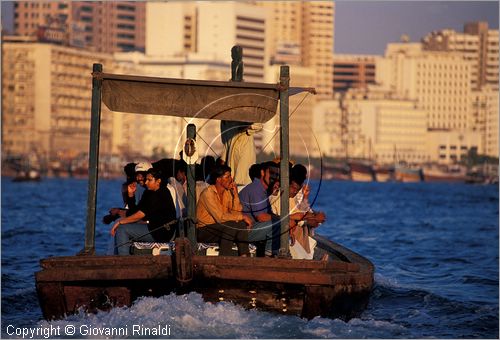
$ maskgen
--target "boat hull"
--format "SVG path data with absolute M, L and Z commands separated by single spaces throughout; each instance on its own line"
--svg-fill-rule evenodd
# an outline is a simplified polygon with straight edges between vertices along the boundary
M 336 260 L 301 260 L 266 258 L 192 256 L 192 277 L 188 280 L 179 280 L 180 267 L 174 257 L 164 255 L 156 256 L 143 255 L 133 256 L 81 256 L 49 258 L 41 261 L 42 271 L 35 273 L 36 287 L 44 319 L 57 319 L 76 312 L 81 308 L 86 311 L 108 310 L 116 306 L 130 306 L 135 299 L 141 296 L 160 296 L 174 292 L 180 294 L 192 291 L 199 292 L 205 300 L 213 302 L 230 301 L 251 309 L 256 309 L 312 318 L 318 315 L 348 319 L 357 316 L 366 308 L 373 284 L 373 266 L 370 261 L 351 251 L 322 237 L 318 237 L 318 256 L 327 254 Z

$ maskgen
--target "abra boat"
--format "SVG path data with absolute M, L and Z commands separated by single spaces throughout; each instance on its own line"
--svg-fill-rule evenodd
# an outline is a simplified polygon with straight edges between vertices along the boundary
M 369 260 L 338 244 L 316 235 L 317 244 L 314 260 L 294 260 L 289 257 L 288 220 L 289 199 L 281 200 L 282 230 L 280 256 L 276 258 L 213 257 L 201 255 L 197 250 L 194 221 L 196 201 L 188 200 L 188 218 L 180 224 L 172 255 L 95 256 L 96 193 L 98 173 L 98 155 L 101 101 L 112 111 L 155 114 L 249 122 L 264 122 L 273 117 L 280 102 L 281 148 L 281 197 L 288 197 L 288 116 L 288 103 L 289 91 L 300 92 L 298 88 L 289 88 L 289 67 L 281 66 L 279 84 L 246 83 L 235 81 L 223 82 L 144 77 L 108 74 L 102 72 L 102 65 L 94 63 L 92 97 L 89 166 L 89 185 L 84 249 L 76 256 L 47 258 L 40 261 L 41 271 L 35 273 L 36 288 L 44 319 L 58 319 L 82 309 L 89 312 L 109 309 L 115 306 L 128 306 L 139 296 L 157 296 L 169 293 L 199 292 L 208 301 L 231 301 L 248 307 L 311 318 L 318 315 L 348 319 L 358 315 L 366 308 L 373 284 L 374 267 Z M 194 172 L 196 127 L 190 123 L 187 128 L 188 138 L 184 152 L 188 166 L 188 197 L 195 197 Z

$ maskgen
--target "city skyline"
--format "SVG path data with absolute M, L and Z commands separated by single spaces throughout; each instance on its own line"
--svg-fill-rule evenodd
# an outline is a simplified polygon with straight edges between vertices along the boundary
M 428 33 L 435 30 L 450 29 L 461 31 L 465 22 L 480 21 L 487 21 L 490 29 L 499 29 L 499 3 L 495 1 L 334 1 L 336 7 L 334 53 L 341 54 L 366 54 L 383 55 L 387 44 L 393 42 L 398 42 L 403 34 L 407 34 L 412 42 L 417 42 Z M 13 1 L 1 2 L 2 9 L 2 27 L 11 33 L 13 29 Z M 386 20 L 390 16 L 395 20 Z M 365 32 L 370 32 L 369 36 Z

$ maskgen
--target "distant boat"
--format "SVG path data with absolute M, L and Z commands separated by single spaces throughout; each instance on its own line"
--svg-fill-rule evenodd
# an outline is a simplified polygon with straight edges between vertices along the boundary
M 26 171 L 19 171 L 17 175 L 13 178 L 13 182 L 17 182 L 34 181 L 40 181 L 41 179 L 40 173 L 36 170 L 33 169 Z
M 427 168 L 424 168 L 423 171 L 424 180 L 427 182 L 437 182 L 458 183 L 465 183 L 466 179 L 466 171 L 458 167 L 453 168 L 449 169 L 446 167 L 431 167 Z
M 395 176 L 395 180 L 399 182 L 419 182 L 424 180 L 423 176 L 423 172 L 421 168 L 419 167 L 412 167 L 405 165 L 399 164 L 395 166 L 394 172 Z
M 379 182 L 389 182 L 394 181 L 394 167 L 392 166 L 374 166 L 373 168 L 375 175 L 376 181 Z
M 368 182 L 375 181 L 375 173 L 372 166 L 369 162 L 363 161 L 352 161 L 347 164 L 349 164 L 351 180 L 358 182 Z

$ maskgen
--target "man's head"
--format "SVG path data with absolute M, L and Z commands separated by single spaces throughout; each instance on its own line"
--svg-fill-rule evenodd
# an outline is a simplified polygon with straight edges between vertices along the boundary
M 210 175 L 210 180 L 209 184 L 212 184 L 221 187 L 225 189 L 229 189 L 233 182 L 231 175 L 231 169 L 229 166 L 225 165 L 219 165 L 215 167 Z
M 187 180 L 187 174 L 186 176 L 187 170 L 187 164 L 184 160 L 180 159 L 182 160 L 177 160 L 175 163 L 175 176 L 176 180 L 182 184 L 184 184 Z
M 266 189 L 273 186 L 276 181 L 279 181 L 279 165 L 272 161 L 268 161 L 260 164 L 260 178 L 261 182 L 264 186 Z
M 162 175 L 161 170 L 157 169 L 151 167 L 146 173 L 145 180 L 145 184 L 147 189 L 153 191 L 155 191 L 159 189 L 161 185 L 162 179 Z
M 140 185 L 144 187 L 146 187 L 145 183 L 146 175 L 147 171 L 152 168 L 152 167 L 151 163 L 147 162 L 139 162 L 135 167 L 135 176 L 136 182 Z

